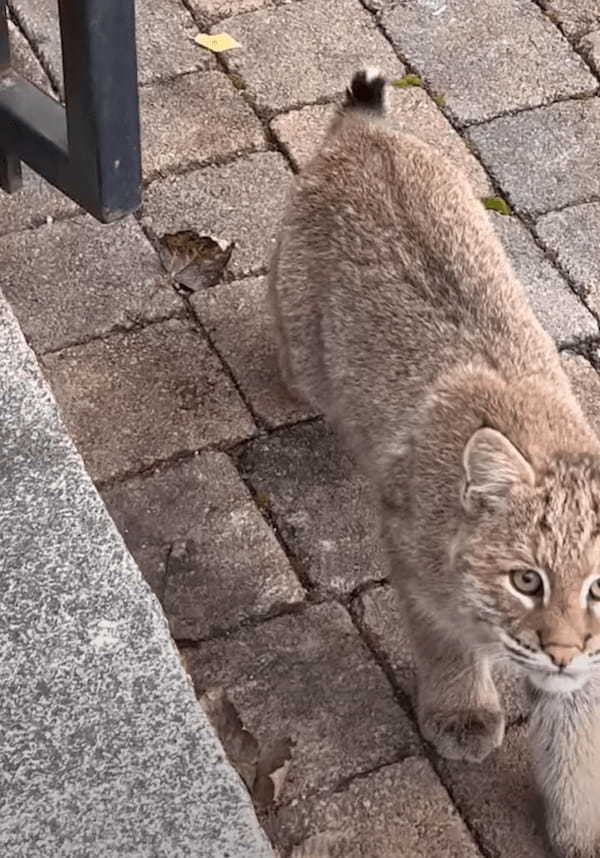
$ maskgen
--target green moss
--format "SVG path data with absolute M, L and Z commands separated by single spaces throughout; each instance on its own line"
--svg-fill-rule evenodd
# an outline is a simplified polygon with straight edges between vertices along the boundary
M 396 87 L 401 88 L 412 86 L 421 87 L 422 85 L 422 79 L 418 75 L 409 73 L 398 79 L 391 81 L 391 85 Z
M 438 107 L 441 108 L 445 105 L 445 100 L 444 96 L 439 95 L 437 96 L 433 96 L 433 100 Z
M 511 213 L 510 209 L 506 201 L 499 197 L 483 197 L 481 201 L 486 209 L 493 210 L 503 215 L 510 215 Z

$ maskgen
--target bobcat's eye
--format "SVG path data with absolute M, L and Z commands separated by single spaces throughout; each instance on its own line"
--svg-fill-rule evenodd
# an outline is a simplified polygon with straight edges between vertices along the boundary
M 589 597 L 593 600 L 600 601 L 600 578 L 593 581 L 589 589 Z
M 520 593 L 530 596 L 540 595 L 543 590 L 543 582 L 539 573 L 531 569 L 517 569 L 510 572 L 510 580 L 513 587 Z M 600 600 L 600 579 L 598 582 L 598 597 Z

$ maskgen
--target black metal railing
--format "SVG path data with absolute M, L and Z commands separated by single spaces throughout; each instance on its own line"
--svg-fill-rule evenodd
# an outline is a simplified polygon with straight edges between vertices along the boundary
M 6 0 L 0 0 L 0 188 L 11 194 L 21 186 L 21 161 L 25 163 L 102 222 L 117 220 L 138 207 L 141 199 L 140 142 L 134 0 L 58 0 L 63 62 L 65 107 L 11 70 Z

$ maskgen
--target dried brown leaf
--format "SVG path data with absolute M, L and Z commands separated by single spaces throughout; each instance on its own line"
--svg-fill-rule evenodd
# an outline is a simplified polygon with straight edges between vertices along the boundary
M 221 688 L 214 687 L 205 691 L 199 701 L 217 734 L 227 756 L 229 760 L 244 782 L 249 790 L 253 788 L 256 777 L 257 762 L 259 753 L 258 743 L 254 737 L 244 726 L 233 704 L 228 698 L 225 691 Z

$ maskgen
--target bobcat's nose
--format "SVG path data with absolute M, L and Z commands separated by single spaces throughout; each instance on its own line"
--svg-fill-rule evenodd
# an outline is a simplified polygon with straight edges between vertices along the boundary
M 555 665 L 561 670 L 567 667 L 581 651 L 578 647 L 574 646 L 556 644 L 551 644 L 545 646 L 545 651 Z

